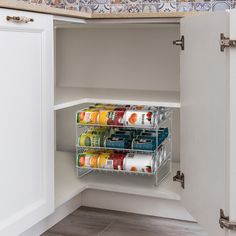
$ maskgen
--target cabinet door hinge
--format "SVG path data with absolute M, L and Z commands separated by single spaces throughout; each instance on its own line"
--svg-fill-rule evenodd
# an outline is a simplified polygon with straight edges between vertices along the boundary
M 175 181 L 180 182 L 183 189 L 185 188 L 185 178 L 184 173 L 181 173 L 181 171 L 177 171 L 176 175 L 173 177 L 173 181 Z
M 185 46 L 185 42 L 183 34 L 181 37 L 182 38 L 174 41 L 173 40 L 173 44 L 181 47 L 181 50 L 184 50 Z
M 225 216 L 224 212 L 221 208 L 220 210 L 220 217 L 219 222 L 220 226 L 222 229 L 225 228 L 231 230 L 236 230 L 236 222 L 231 222 L 229 221 L 229 217 L 227 216 Z
M 223 52 L 226 47 L 236 47 L 236 40 L 232 40 L 228 37 L 225 37 L 223 33 L 221 33 L 220 36 L 220 50 Z

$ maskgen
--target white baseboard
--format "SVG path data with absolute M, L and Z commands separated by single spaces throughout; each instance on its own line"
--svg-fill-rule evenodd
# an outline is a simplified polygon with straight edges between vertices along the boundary
M 81 206 L 81 194 L 78 195 L 69 201 L 62 205 L 57 208 L 54 213 L 50 215 L 40 222 L 32 227 L 28 230 L 21 234 L 20 236 L 39 236 L 61 220 L 70 214 L 74 211 Z
M 114 192 L 110 192 L 106 191 L 88 189 L 82 192 L 82 206 L 85 206 L 98 208 L 128 212 L 147 215 L 176 219 L 181 220 L 191 221 L 195 221 L 189 213 L 185 209 L 178 200 L 170 200 L 160 199 L 149 197 L 139 196 L 130 194 L 126 194 Z

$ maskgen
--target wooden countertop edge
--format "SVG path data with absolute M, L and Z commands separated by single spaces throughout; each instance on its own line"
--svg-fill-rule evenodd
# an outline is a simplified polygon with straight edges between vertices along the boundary
M 0 3 L 0 8 L 6 8 L 11 9 L 28 11 L 33 12 L 50 14 L 54 15 L 71 17 L 87 19 L 91 19 L 92 17 L 92 13 L 81 12 L 73 10 L 63 9 L 52 7 L 44 5 L 39 5 L 22 2 L 11 1 L 7 0 L 1 0 Z
M 79 18 L 86 19 L 129 19 L 160 18 L 182 18 L 186 16 L 197 14 L 199 14 L 199 12 L 168 12 L 146 13 L 107 13 L 103 14 L 99 13 L 93 13 L 81 12 L 74 10 L 56 8 L 44 5 L 39 5 L 31 4 L 19 1 L 1 0 L 0 3 L 0 8 L 6 8 L 11 9 L 28 11 L 33 12 L 50 14 L 60 16 Z

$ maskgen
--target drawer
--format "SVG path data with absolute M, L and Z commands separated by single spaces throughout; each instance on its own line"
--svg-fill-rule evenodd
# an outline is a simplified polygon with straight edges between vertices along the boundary
M 7 9 L 0 9 L 0 25 L 1 29 L 5 28 L 5 26 L 7 30 L 10 26 L 10 28 L 23 29 L 36 29 L 38 30 L 49 24 L 50 20 L 49 19 L 49 18 L 53 18 L 53 16 L 47 14 L 35 13 L 24 11 L 13 10 Z M 54 21 L 52 20 L 51 20 L 52 23 Z

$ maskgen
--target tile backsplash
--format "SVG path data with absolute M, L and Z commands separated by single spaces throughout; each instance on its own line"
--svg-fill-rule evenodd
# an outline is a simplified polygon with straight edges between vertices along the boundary
M 83 12 L 106 13 L 138 13 L 142 12 L 146 13 L 163 12 L 177 12 L 200 11 L 222 11 L 228 9 L 236 8 L 236 0 L 226 1 L 213 0 L 209 1 L 202 1 L 197 0 L 193 1 L 171 0 L 17 0 L 19 1 L 28 2 L 32 4 L 37 4 L 48 5 L 52 7 L 67 9 L 75 10 Z

